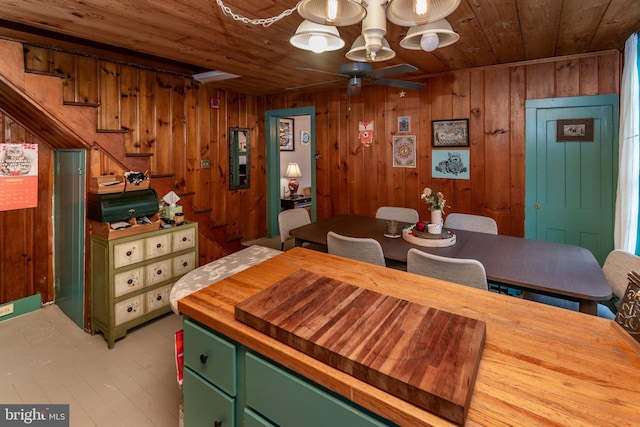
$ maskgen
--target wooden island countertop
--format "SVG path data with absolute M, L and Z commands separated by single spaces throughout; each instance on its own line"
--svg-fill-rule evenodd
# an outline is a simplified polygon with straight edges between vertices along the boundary
M 384 294 L 485 322 L 486 338 L 465 425 L 469 426 L 592 425 L 637 426 L 640 420 L 640 346 L 613 321 L 503 295 L 461 286 L 387 268 L 365 264 L 301 248 L 295 248 L 179 300 L 179 311 L 189 317 L 360 405 L 402 426 L 438 426 L 454 424 L 317 360 L 236 320 L 235 306 L 301 269 Z

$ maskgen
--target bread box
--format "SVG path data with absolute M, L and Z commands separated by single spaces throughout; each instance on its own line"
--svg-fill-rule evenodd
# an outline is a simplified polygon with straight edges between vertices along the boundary
M 87 204 L 88 210 L 87 217 L 91 220 L 99 222 L 106 222 L 125 221 L 131 218 L 137 218 L 157 214 L 159 210 L 159 200 L 156 192 L 152 189 L 125 192 L 110 194 L 101 194 L 89 193 Z

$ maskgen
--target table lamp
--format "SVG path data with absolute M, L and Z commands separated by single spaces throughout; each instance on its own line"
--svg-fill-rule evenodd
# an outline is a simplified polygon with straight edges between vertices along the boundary
M 298 197 L 296 193 L 299 187 L 299 183 L 296 179 L 302 177 L 300 169 L 296 162 L 289 163 L 286 171 L 284 175 L 285 178 L 290 178 L 288 185 L 290 192 L 290 198 L 296 198 Z

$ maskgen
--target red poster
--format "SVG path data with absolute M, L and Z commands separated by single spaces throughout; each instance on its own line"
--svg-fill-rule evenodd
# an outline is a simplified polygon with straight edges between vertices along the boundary
M 37 144 L 0 144 L 0 211 L 36 207 L 38 195 L 38 159 Z

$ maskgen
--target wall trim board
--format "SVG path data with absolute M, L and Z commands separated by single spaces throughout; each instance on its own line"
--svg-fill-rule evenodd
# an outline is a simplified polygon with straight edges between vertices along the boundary
M 7 307 L 13 304 L 13 312 L 4 316 L 0 317 L 0 322 L 34 311 L 41 309 L 42 305 L 42 298 L 40 293 L 34 295 L 10 302 L 0 305 L 0 313 Z

